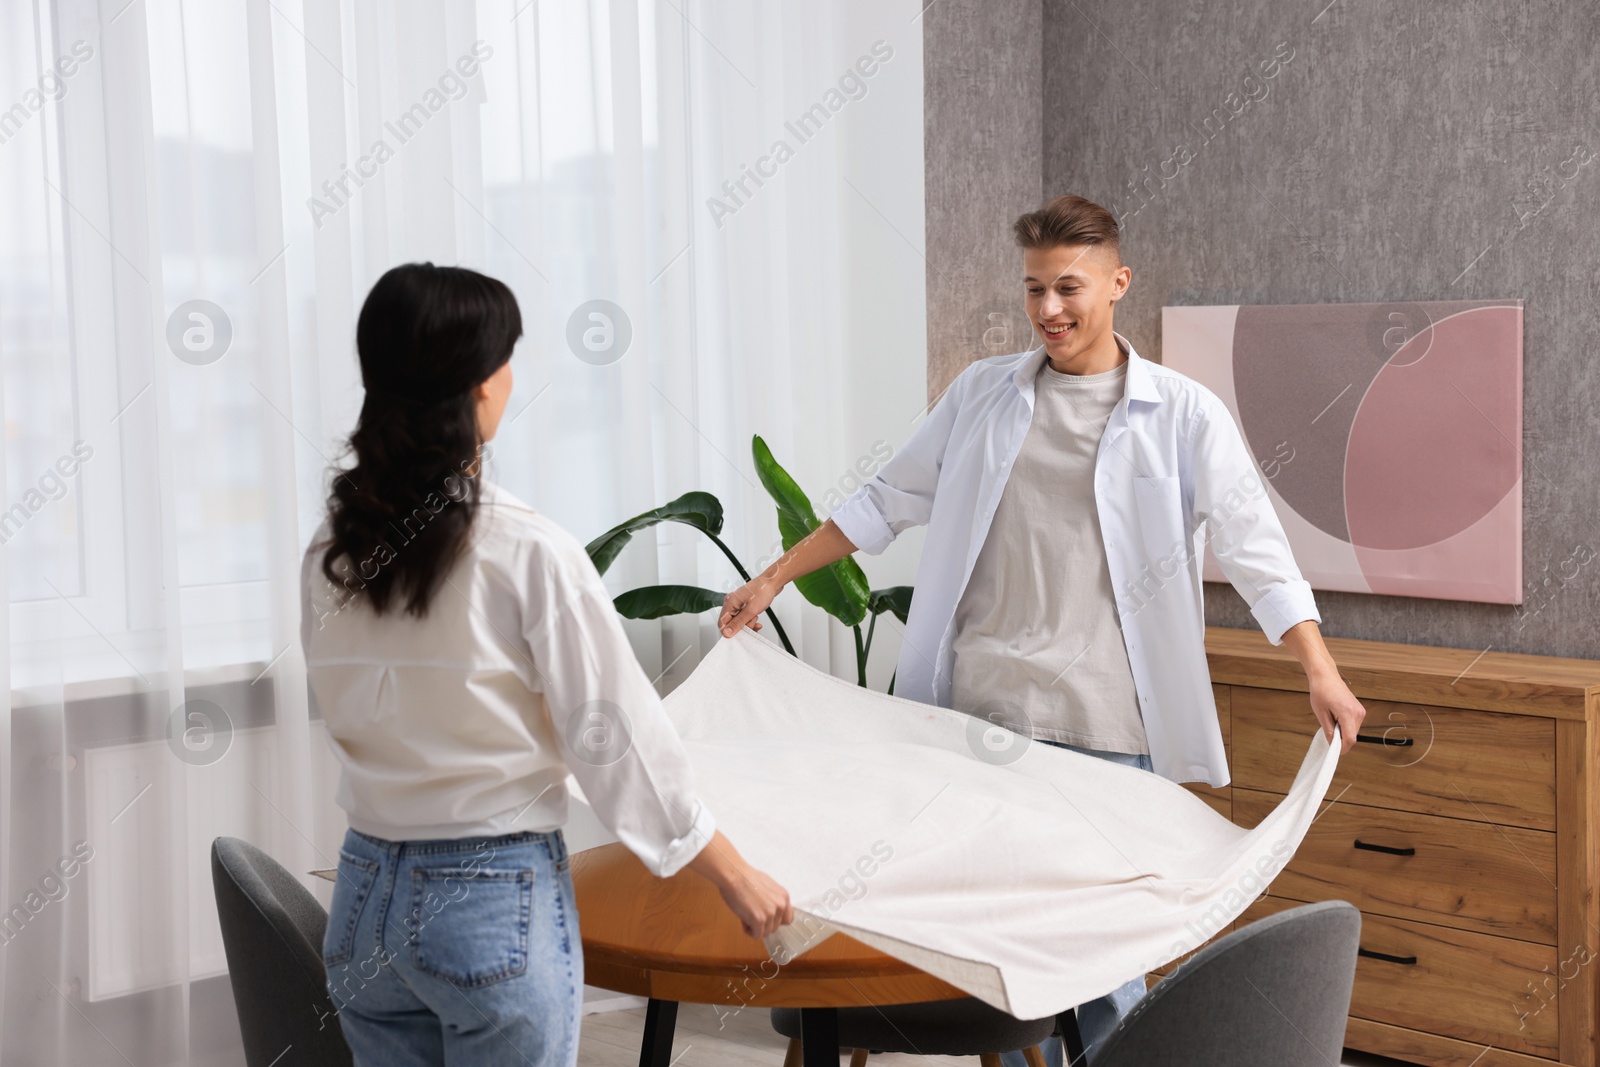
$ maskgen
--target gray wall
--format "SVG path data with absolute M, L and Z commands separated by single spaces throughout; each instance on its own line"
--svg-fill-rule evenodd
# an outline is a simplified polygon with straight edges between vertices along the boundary
M 975 355 L 997 355 L 1030 347 L 1030 332 L 1020 304 L 1020 259 L 1009 232 L 1014 218 L 1039 203 L 1045 143 L 1041 111 L 1043 10 L 1039 0 L 938 0 L 924 11 L 924 117 L 929 399 L 933 399 Z
M 1522 608 L 1325 592 L 1318 595 L 1328 635 L 1600 658 L 1600 557 L 1600 538 L 1599 419 L 1600 248 L 1600 9 L 1591 4 L 1390 4 L 1367 0 L 1297 3 L 1148 0 L 1053 0 L 995 5 L 941 0 L 925 23 L 928 244 L 951 256 L 967 252 L 992 278 L 929 268 L 930 386 L 942 386 L 969 358 L 988 353 L 956 310 L 1007 297 L 1021 316 L 1015 257 L 1005 223 L 1033 205 L 1028 144 L 1042 128 L 1041 193 L 1079 192 L 1112 208 L 1125 221 L 1123 258 L 1134 268 L 1134 288 L 1118 308 L 1118 327 L 1144 355 L 1161 358 L 1160 307 L 1181 304 L 1255 304 L 1504 298 L 1525 299 L 1524 604 Z M 1224 626 L 1253 626 L 1242 602 L 1228 586 L 1207 586 L 1208 621 Z M 1283 44 L 1294 53 L 1275 78 L 1245 83 L 1247 70 Z M 1035 115 L 1020 92 L 1035 61 L 1043 79 Z M 1002 84 L 1020 94 L 1001 107 L 989 89 Z M 1181 144 L 1197 154 L 1185 166 L 1168 162 Z M 1013 172 L 991 183 L 974 179 L 987 167 Z M 1228 93 L 1258 96 L 1230 114 Z M 1037 16 L 1042 33 L 1029 40 L 1027 28 Z

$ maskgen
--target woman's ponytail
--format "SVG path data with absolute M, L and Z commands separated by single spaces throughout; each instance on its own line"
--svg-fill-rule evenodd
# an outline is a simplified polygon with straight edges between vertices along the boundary
M 330 581 L 362 596 L 379 615 L 398 605 L 420 618 L 465 545 L 479 501 L 482 453 L 473 388 L 496 372 L 508 359 L 523 329 L 514 295 L 502 282 L 470 270 L 423 263 L 397 266 L 380 277 L 363 305 L 357 328 L 357 344 L 366 396 L 348 447 L 355 463 L 336 472 L 328 501 L 330 537 L 321 570 Z

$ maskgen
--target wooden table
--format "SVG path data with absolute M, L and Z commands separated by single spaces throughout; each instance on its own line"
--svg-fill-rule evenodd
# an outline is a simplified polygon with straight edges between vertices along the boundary
M 640 1067 L 669 1067 L 678 1003 L 800 1008 L 804 1067 L 839 1067 L 838 1008 L 965 998 L 968 993 L 843 934 L 834 934 L 782 968 L 770 959 L 762 942 L 747 936 L 710 881 L 686 869 L 667 879 L 656 878 L 619 842 L 573 854 L 571 871 L 579 910 L 586 982 L 602 988 L 649 998 Z

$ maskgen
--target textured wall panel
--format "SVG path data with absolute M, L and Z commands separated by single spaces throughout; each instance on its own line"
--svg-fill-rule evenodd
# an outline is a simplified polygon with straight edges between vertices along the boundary
M 1044 141 L 1041 123 L 1042 8 L 1038 0 L 937 0 L 924 12 L 926 218 L 929 397 L 934 398 L 975 355 L 999 354 L 1031 347 L 1031 334 L 1021 313 L 1021 262 L 1009 228 L 1016 216 L 1039 205 Z
M 997 297 L 1021 300 L 1009 283 L 1016 263 L 1001 224 L 1029 200 L 1019 165 L 1008 182 L 982 183 L 983 151 L 1044 139 L 1042 196 L 1074 191 L 1111 206 L 1125 222 L 1124 258 L 1134 269 L 1133 289 L 1119 307 L 1117 326 L 1146 356 L 1161 358 L 1161 306 L 1525 298 L 1524 605 L 1511 607 L 1332 593 L 1318 596 L 1330 635 L 1600 658 L 1600 416 L 1600 359 L 1600 120 L 1600 10 L 1590 4 L 1389 4 L 1366 0 L 1303 4 L 1206 0 L 1048 0 L 1037 5 L 1042 35 L 1042 111 L 1012 114 L 1013 131 L 995 128 L 1008 116 L 983 89 L 1026 69 L 1023 16 L 1013 4 L 976 7 L 943 0 L 927 16 L 928 248 L 956 254 L 964 245 L 991 276 L 929 272 L 930 385 L 939 385 L 982 349 L 960 315 Z M 1251 626 L 1244 604 L 1228 586 L 1207 586 L 1208 618 L 1219 625 Z M 973 65 L 993 62 L 987 78 Z
M 1118 310 L 1117 325 L 1140 350 L 1159 359 L 1162 304 L 1301 304 L 1305 302 L 1523 298 L 1526 302 L 1523 452 L 1523 606 L 1496 606 L 1327 592 L 1318 594 L 1326 634 L 1600 658 L 1600 477 L 1600 376 L 1593 348 L 1600 331 L 1600 137 L 1594 121 L 1600 96 L 1600 9 L 1575 3 L 1445 5 L 1347 0 L 1317 3 L 1050 0 L 1045 6 L 1045 193 L 1080 192 L 1122 213 L 1135 286 Z M 1252 625 L 1242 600 L 1226 585 L 1207 585 L 1205 610 L 1216 625 Z

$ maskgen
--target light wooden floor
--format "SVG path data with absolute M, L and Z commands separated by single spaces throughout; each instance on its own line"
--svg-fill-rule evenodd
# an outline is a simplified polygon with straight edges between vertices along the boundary
M 706 1005 L 684 1004 L 679 1007 L 673 1053 L 674 1067 L 782 1067 L 787 1042 L 772 1029 L 765 1008 L 721 1009 Z M 644 1023 L 644 1008 L 590 1014 L 584 1017 L 578 1060 L 580 1067 L 637 1067 Z M 979 1067 L 976 1057 L 918 1056 L 886 1053 L 871 1057 L 868 1067 Z M 1386 1067 L 1399 1062 L 1347 1051 L 1344 1058 L 1344 1067 Z

